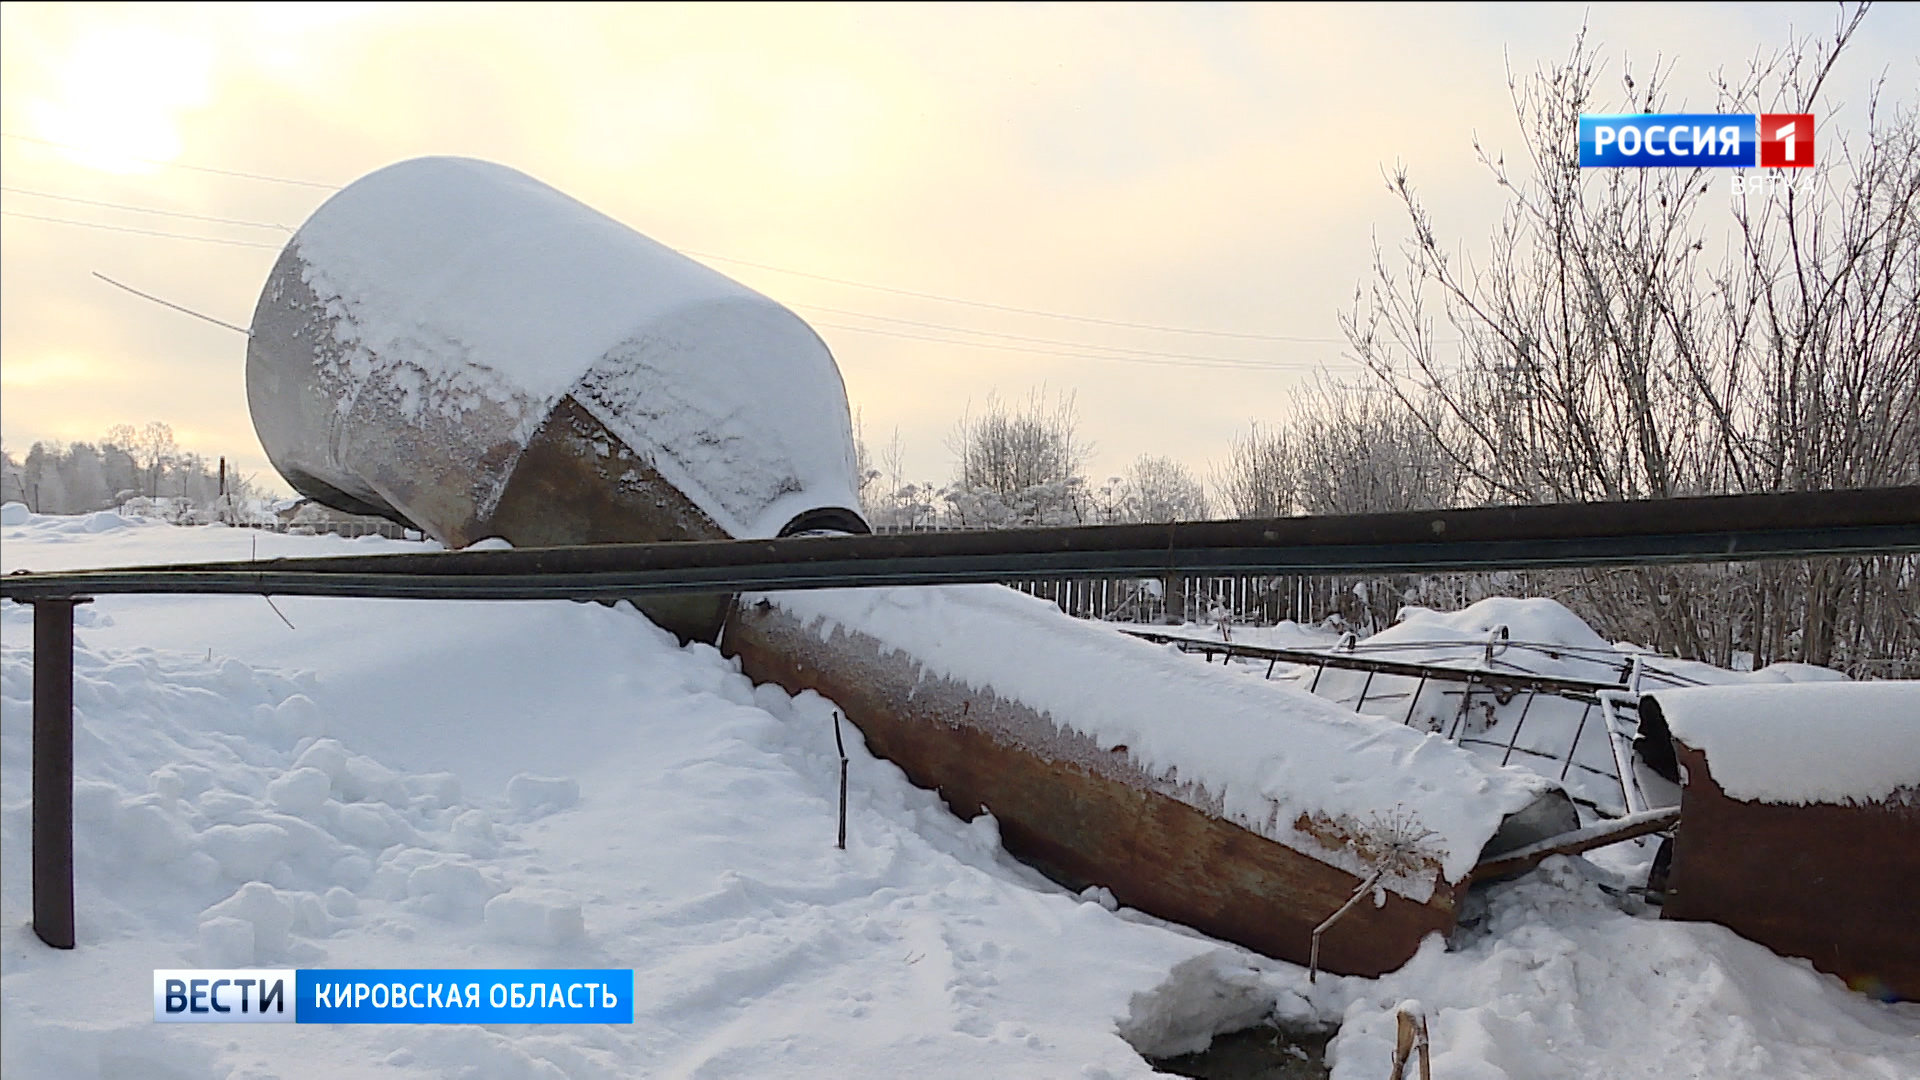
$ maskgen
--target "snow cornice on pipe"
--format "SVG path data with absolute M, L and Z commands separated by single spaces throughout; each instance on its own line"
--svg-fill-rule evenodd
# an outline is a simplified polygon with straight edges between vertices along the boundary
M 804 536 L 767 540 L 679 542 L 249 561 L 13 575 L 0 579 L 0 596 L 18 601 L 122 593 L 213 593 L 445 599 L 602 599 L 655 594 L 990 582 L 1064 576 L 1150 577 L 1165 574 L 1418 572 L 1739 561 L 1791 557 L 1920 553 L 1920 486 L 1275 519 L 909 534 Z

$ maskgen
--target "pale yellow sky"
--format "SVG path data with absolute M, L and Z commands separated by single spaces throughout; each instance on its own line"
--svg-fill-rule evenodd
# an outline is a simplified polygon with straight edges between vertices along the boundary
M 1173 455 L 1203 473 L 1250 420 L 1282 418 L 1291 387 L 1320 366 L 1348 373 L 1335 319 L 1368 269 L 1373 234 L 1393 244 L 1402 228 L 1380 170 L 1403 159 L 1433 202 L 1442 232 L 1472 247 L 1494 222 L 1499 193 L 1474 163 L 1470 139 L 1515 145 L 1503 58 L 1522 71 L 1565 54 L 1583 17 L 1613 58 L 1673 61 L 1678 96 L 1710 106 L 1706 74 L 1834 22 L 1831 5 L 1060 7 L 714 6 L 106 5 L 5 3 L 0 15 L 0 429 L 16 455 L 38 439 L 97 439 L 112 423 L 168 420 L 187 449 L 228 456 L 272 479 L 246 413 L 241 336 L 122 293 L 92 277 L 96 272 L 243 326 L 281 243 L 335 187 L 392 161 L 433 153 L 483 157 L 526 171 L 660 240 L 708 261 L 807 316 L 833 348 L 872 446 L 899 430 L 913 479 L 947 478 L 946 437 L 967 403 L 1044 387 L 1074 393 L 1099 479 L 1143 453 Z M 1912 102 L 1920 15 L 1878 8 L 1841 73 L 1842 99 L 1859 100 L 1874 73 Z M 1032 311 L 1301 341 L 1149 331 L 949 303 L 768 270 L 747 263 Z M 1180 356 L 1255 360 L 1256 369 L 1196 366 Z M 1104 346 L 1153 363 L 1086 358 Z

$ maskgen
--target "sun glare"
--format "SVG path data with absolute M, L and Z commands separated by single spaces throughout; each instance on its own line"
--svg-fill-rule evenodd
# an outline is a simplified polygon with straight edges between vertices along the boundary
M 52 96 L 28 105 L 28 116 L 36 137 L 60 144 L 68 157 L 82 164 L 114 173 L 144 173 L 179 156 L 183 148 L 178 123 L 181 112 L 206 105 L 211 97 L 212 48 L 205 42 L 154 30 L 117 28 L 94 31 L 81 38 L 67 57 L 57 65 L 58 85 Z
M 44 353 L 22 356 L 15 353 L 0 364 L 0 383 L 11 389 L 22 389 L 75 384 L 97 380 L 102 373 L 99 365 L 89 357 L 68 353 Z

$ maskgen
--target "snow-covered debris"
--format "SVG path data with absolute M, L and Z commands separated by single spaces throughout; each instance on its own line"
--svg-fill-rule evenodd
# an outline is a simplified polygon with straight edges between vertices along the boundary
M 1458 936 L 1450 951 L 1435 939 L 1401 970 L 1373 982 L 1344 978 L 1313 1002 L 1340 1019 L 1340 1033 L 1330 1048 L 1333 1080 L 1380 1080 L 1390 1073 L 1397 1006 L 1417 998 L 1430 1021 L 1434 1077 L 1482 1080 L 1582 1080 L 1593 1077 L 1702 1078 L 1739 1077 L 1748 1080 L 1902 1080 L 1920 1075 L 1920 1005 L 1879 1005 L 1799 960 L 1786 960 L 1716 924 L 1672 922 L 1628 915 L 1600 888 L 1614 883 L 1576 860 L 1554 858 L 1528 878 L 1495 888 L 1482 926 Z M 1275 979 L 1277 999 L 1284 1001 L 1302 989 L 1286 977 Z
M 563 397 L 571 397 L 731 536 L 770 537 L 798 513 L 826 506 L 858 511 L 849 412 L 838 369 L 818 335 L 788 309 L 520 172 L 471 158 L 431 157 L 390 165 L 347 186 L 321 206 L 296 234 L 260 301 L 249 359 L 249 398 L 263 443 L 284 475 L 371 502 L 402 500 L 421 472 L 452 470 L 418 499 L 413 519 L 436 528 L 449 511 L 435 500 L 471 499 L 478 519 L 488 518 L 523 452 Z
M 1357 715 L 1291 687 L 1249 679 L 1226 679 L 1168 649 L 1140 642 L 1109 627 L 1068 617 L 1052 604 L 996 585 L 769 593 L 742 601 L 767 600 L 827 636 L 837 628 L 866 635 L 923 663 L 924 670 L 1021 704 L 1109 749 L 1120 745 L 1150 773 L 1198 784 L 1234 823 L 1363 876 L 1372 870 L 1351 853 L 1329 851 L 1292 829 L 1302 815 L 1364 822 L 1397 809 L 1432 836 L 1427 839 L 1450 883 L 1463 879 L 1505 816 L 1528 806 L 1548 784 L 1534 773 L 1492 766 L 1433 735 L 1373 717 Z M 1432 882 L 1395 881 L 1396 889 L 1417 902 L 1426 900 Z
M 1358 647 L 1363 654 L 1400 662 L 1483 668 L 1489 637 L 1505 630 L 1493 646 L 1495 656 L 1509 671 L 1519 667 L 1533 674 L 1616 683 L 1624 658 L 1572 611 L 1553 599 L 1541 598 L 1488 597 L 1456 612 L 1441 612 L 1421 607 L 1406 607 L 1396 624 L 1364 639 Z M 1543 648 L 1501 646 L 1498 641 L 1518 642 Z
M 1885 800 L 1901 789 L 1920 789 L 1920 681 L 1875 681 L 1719 686 L 1660 691 L 1654 695 L 1675 739 L 1706 754 L 1714 779 L 1729 796 L 1746 801 L 1789 804 L 1869 802 Z
M 1757 671 L 1733 671 L 1702 662 L 1660 656 L 1632 643 L 1609 643 L 1572 611 L 1549 597 L 1488 597 L 1452 613 L 1415 606 L 1403 607 L 1397 624 L 1355 643 L 1355 653 L 1403 662 L 1510 672 L 1619 684 L 1636 657 L 1644 668 L 1643 688 L 1680 682 L 1708 684 L 1804 682 L 1846 680 L 1846 676 L 1830 669 L 1799 663 L 1775 663 Z

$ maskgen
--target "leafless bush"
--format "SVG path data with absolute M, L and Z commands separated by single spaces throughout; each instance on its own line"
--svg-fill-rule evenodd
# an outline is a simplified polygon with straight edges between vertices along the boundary
M 1601 99 L 1599 55 L 1582 34 L 1565 61 L 1509 83 L 1526 156 L 1514 165 L 1476 146 L 1492 179 L 1507 191 L 1508 207 L 1479 261 L 1453 257 L 1403 166 L 1388 177 L 1412 230 L 1396 258 L 1377 250 L 1373 278 L 1342 323 L 1352 349 L 1399 408 L 1444 454 L 1461 500 L 1480 503 L 1614 500 L 1712 493 L 1880 486 L 1920 482 L 1920 129 L 1913 106 L 1869 101 L 1863 142 L 1823 133 L 1816 168 L 1743 176 L 1729 207 L 1718 200 L 1733 178 L 1705 169 L 1579 169 L 1577 130 L 1581 113 L 1662 112 L 1667 69 L 1622 73 L 1620 99 Z M 1612 635 L 1723 663 L 1737 655 L 1855 665 L 1884 656 L 1920 656 L 1914 560 L 1878 559 L 1538 575 Z M 1718 86 L 1723 112 L 1821 112 L 1823 86 L 1867 13 L 1864 5 L 1844 12 L 1829 39 L 1800 42 Z
M 1023 408 L 1013 408 L 991 393 L 978 416 L 969 411 L 960 419 L 948 444 L 956 457 L 956 479 L 944 494 L 958 525 L 1031 525 L 1079 523 L 1085 519 L 1087 493 L 1084 468 L 1093 448 L 1079 437 L 1077 416 L 1072 394 L 1051 397 L 1043 390 L 1034 390 Z
M 1125 476 L 1112 478 L 1103 488 L 1097 501 L 1103 522 L 1164 522 L 1202 520 L 1208 517 L 1210 508 L 1204 484 L 1184 465 L 1169 457 L 1141 455 L 1129 468 Z

